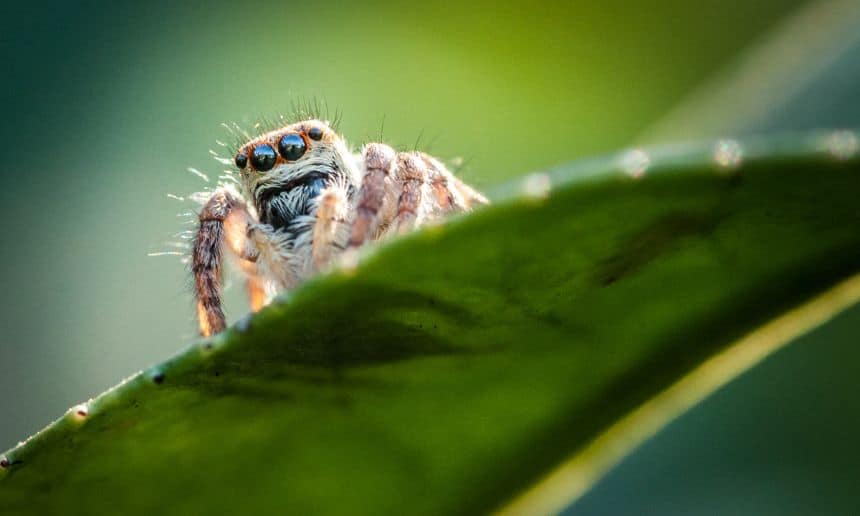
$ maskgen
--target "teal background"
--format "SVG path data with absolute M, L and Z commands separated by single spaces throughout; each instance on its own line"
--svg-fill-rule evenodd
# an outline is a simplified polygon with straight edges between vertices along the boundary
M 798 1 L 563 2 L 534 5 L 518 2 L 444 3 L 237 2 L 24 4 L 0 6 L 0 53 L 3 69 L 1 134 L 6 145 L 0 193 L 3 287 L 0 291 L 0 448 L 10 447 L 75 404 L 190 343 L 195 333 L 185 267 L 173 257 L 147 257 L 184 228 L 176 214 L 190 207 L 167 198 L 167 192 L 182 195 L 205 186 L 185 169 L 192 165 L 215 177 L 221 168 L 208 154 L 217 139 L 230 139 L 219 125 L 223 120 L 251 124 L 259 117 L 286 112 L 295 100 L 317 98 L 343 113 L 342 131 L 354 145 L 377 138 L 405 147 L 419 146 L 445 158 L 463 157 L 466 163 L 461 175 L 483 189 L 530 171 L 631 144 L 674 105 L 734 63 L 805 3 Z M 851 344 L 860 322 L 856 313 L 809 341 L 784 351 L 675 423 L 621 465 L 596 490 L 571 509 L 571 514 L 654 512 L 806 513 L 826 502 L 833 513 L 860 506 L 848 482 L 833 481 L 852 466 L 850 436 L 860 429 L 850 373 L 858 358 Z M 751 131 L 860 124 L 856 98 L 859 55 L 854 51 L 797 96 L 793 108 L 746 128 Z M 245 308 L 234 294 L 228 309 L 235 319 Z

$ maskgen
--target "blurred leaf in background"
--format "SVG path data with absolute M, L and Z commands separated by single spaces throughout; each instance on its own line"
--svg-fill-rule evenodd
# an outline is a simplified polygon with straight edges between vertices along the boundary
M 860 311 L 857 307 L 778 353 L 678 419 L 624 461 L 566 513 L 570 516 L 592 514 L 627 514 L 682 515 L 703 512 L 722 514 L 855 514 L 860 504 L 856 487 L 860 454 L 856 438 L 860 431 L 860 398 L 856 382 L 860 351 L 856 345 L 860 331 Z M 840 0 L 810 2 L 745 52 L 742 57 L 688 97 L 644 133 L 651 140 L 745 134 L 768 131 L 794 131 L 830 127 L 860 127 L 860 3 Z M 821 199 L 821 210 L 828 210 L 829 199 Z

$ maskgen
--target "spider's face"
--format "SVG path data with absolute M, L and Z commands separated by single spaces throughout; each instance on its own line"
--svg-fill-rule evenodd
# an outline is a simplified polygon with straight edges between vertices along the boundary
M 240 169 L 245 185 L 251 186 L 296 176 L 306 167 L 333 152 L 338 136 L 324 123 L 314 119 L 290 125 L 267 133 L 255 138 L 242 146 L 234 157 L 234 164 Z
M 314 200 L 326 186 L 340 177 L 348 174 L 348 152 L 344 143 L 326 123 L 316 120 L 306 120 L 272 131 L 255 138 L 242 146 L 234 157 L 235 164 L 240 170 L 243 185 L 263 221 L 277 227 L 286 227 L 296 216 L 309 214 L 313 207 Z

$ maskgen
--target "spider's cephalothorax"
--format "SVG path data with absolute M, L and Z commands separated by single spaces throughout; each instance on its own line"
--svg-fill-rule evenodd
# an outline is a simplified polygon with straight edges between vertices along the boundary
M 250 140 L 239 148 L 234 157 L 235 166 L 240 170 L 241 193 L 226 187 L 216 190 L 201 209 L 192 254 L 192 265 L 201 334 L 210 335 L 225 329 L 225 318 L 221 305 L 220 279 L 224 248 L 235 254 L 246 277 L 252 308 L 256 311 L 280 291 L 292 288 L 325 267 L 341 252 L 387 235 L 406 231 L 447 213 L 467 210 L 488 200 L 452 175 L 439 160 L 420 152 L 396 152 L 386 144 L 370 143 L 355 155 L 329 125 L 317 120 L 306 120 L 272 131 Z

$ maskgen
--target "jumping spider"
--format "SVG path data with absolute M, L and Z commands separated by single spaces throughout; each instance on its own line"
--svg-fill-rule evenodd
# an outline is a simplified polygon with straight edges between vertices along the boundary
M 224 248 L 235 255 L 246 278 L 252 310 L 258 310 L 280 291 L 291 289 L 325 268 L 340 254 L 391 234 L 402 233 L 451 212 L 467 211 L 477 204 L 488 203 L 485 197 L 458 179 L 438 160 L 422 152 L 396 152 L 389 146 L 379 143 L 367 143 L 358 154 L 351 153 L 345 141 L 326 123 L 318 120 L 306 120 L 257 136 L 240 147 L 234 157 L 235 166 L 239 169 L 240 194 L 235 188 L 221 187 L 212 193 L 199 213 L 199 225 L 194 238 L 191 263 L 201 335 L 209 336 L 225 329 L 225 316 L 222 308 L 220 280 Z

